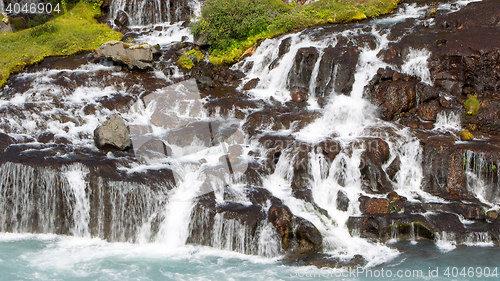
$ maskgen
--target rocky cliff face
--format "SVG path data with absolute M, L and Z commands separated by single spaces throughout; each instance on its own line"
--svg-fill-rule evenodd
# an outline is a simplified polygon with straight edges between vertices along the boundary
M 358 256 L 327 261 L 320 252 L 342 246 L 341 233 L 375 239 L 406 238 L 437 239 L 445 233 L 453 234 L 457 242 L 477 242 L 479 238 L 498 242 L 500 192 L 498 180 L 500 160 L 499 90 L 500 2 L 488 0 L 470 4 L 451 13 L 440 7 L 433 13 L 432 7 L 421 8 L 421 16 L 393 22 L 381 20 L 338 26 L 317 27 L 263 42 L 247 57 L 231 68 L 216 66 L 191 54 L 198 52 L 208 56 L 207 50 L 188 42 L 176 42 L 160 46 L 161 57 L 154 57 L 150 72 L 88 62 L 86 56 L 48 59 L 22 74 L 13 75 L 1 96 L 8 106 L 0 105 L 0 144 L 0 230 L 5 231 L 43 232 L 96 236 L 113 241 L 161 241 L 182 235 L 182 242 L 271 257 L 286 253 L 288 261 L 325 266 L 353 266 L 367 262 Z M 132 146 L 119 151 L 101 151 L 94 146 L 93 130 L 114 113 L 123 116 L 131 132 Z M 141 148 L 132 140 L 148 135 L 163 152 L 165 164 L 136 156 Z M 474 136 L 473 140 L 461 141 L 461 129 L 468 129 Z M 182 59 L 189 59 L 190 69 L 180 67 Z M 468 99 L 475 106 L 474 111 L 464 105 Z M 226 141 L 229 145 L 223 149 L 218 146 Z

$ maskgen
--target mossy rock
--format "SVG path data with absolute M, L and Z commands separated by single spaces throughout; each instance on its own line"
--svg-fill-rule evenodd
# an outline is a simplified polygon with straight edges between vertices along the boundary
M 9 22 L 13 24 L 16 30 L 19 31 L 27 28 L 27 24 L 23 17 L 19 17 L 13 18 L 9 17 Z
M 417 237 L 415 238 L 425 238 L 430 240 L 434 240 L 435 238 L 435 234 L 437 231 L 432 229 L 431 226 L 424 222 L 420 221 L 413 221 L 415 222 L 407 223 L 394 223 L 390 224 L 387 230 L 389 234 L 395 226 L 397 229 L 400 235 L 408 235 L 411 233 L 412 223 L 413 225 L 414 233 Z
M 466 114 L 469 115 L 473 116 L 477 115 L 477 114 L 480 109 L 480 105 L 477 99 L 477 96 L 475 95 L 471 96 L 464 102 L 464 107 L 466 110 Z
M 463 130 L 462 132 L 461 130 L 460 136 L 461 140 L 466 141 L 470 141 L 474 139 L 474 136 L 468 131 L 470 130 Z
M 188 57 L 184 55 L 177 60 L 177 63 L 183 68 L 190 70 L 195 65 L 192 60 Z
M 196 49 L 192 49 L 181 56 L 177 61 L 178 65 L 182 67 L 189 70 L 196 65 L 194 64 L 200 61 L 204 59 L 204 54 L 200 52 L 200 51 Z
M 499 215 L 498 211 L 494 210 L 491 210 L 486 213 L 486 214 L 489 218 L 496 219 L 500 216 Z

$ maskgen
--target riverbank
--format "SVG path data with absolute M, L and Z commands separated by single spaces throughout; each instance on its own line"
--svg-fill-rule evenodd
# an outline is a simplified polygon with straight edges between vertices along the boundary
M 0 52 L 2 55 L 0 59 L 0 88 L 4 85 L 11 74 L 22 70 L 28 65 L 38 63 L 46 57 L 53 56 L 65 56 L 88 51 L 93 51 L 98 48 L 101 44 L 111 40 L 120 40 L 122 36 L 121 33 L 114 31 L 104 24 L 99 24 L 96 19 L 101 13 L 100 9 L 84 2 L 80 2 L 71 9 L 62 15 L 54 18 L 42 25 L 20 31 L 13 33 L 6 33 L 0 36 Z
M 278 0 L 257 0 L 253 1 L 245 0 L 207 0 L 201 11 L 201 17 L 191 26 L 193 34 L 205 43 L 210 45 L 210 60 L 214 65 L 227 64 L 232 64 L 242 56 L 244 52 L 264 39 L 273 37 L 286 33 L 299 30 L 316 25 L 344 23 L 362 20 L 390 13 L 395 9 L 402 0 L 346 0 L 321 0 L 304 5 L 293 2 L 286 4 Z M 228 22 L 234 23 L 228 26 Z

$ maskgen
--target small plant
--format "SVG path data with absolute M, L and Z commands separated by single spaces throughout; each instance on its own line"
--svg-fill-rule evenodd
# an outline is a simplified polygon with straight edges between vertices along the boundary
M 44 34 L 48 34 L 56 32 L 57 28 L 57 26 L 54 22 L 50 21 L 46 23 L 45 24 L 36 26 L 31 29 L 30 31 L 30 35 L 33 37 L 38 37 Z
M 190 68 L 194 67 L 195 63 L 200 61 L 203 60 L 204 56 L 200 51 L 196 49 L 192 49 L 181 56 L 177 61 L 178 64 L 182 67 L 188 69 L 192 69 Z
M 177 60 L 177 63 L 183 68 L 190 70 L 195 65 L 192 60 L 188 57 L 184 55 Z
M 474 136 L 468 131 L 470 130 L 463 130 L 462 132 L 461 130 L 460 136 L 461 140 L 465 141 L 469 141 L 474 139 Z
M 466 110 L 466 114 L 469 115 L 473 116 L 477 115 L 477 114 L 480 109 L 480 105 L 477 99 L 477 95 L 471 95 L 464 103 L 464 107 Z
M 41 14 L 37 14 L 33 19 L 28 21 L 28 28 L 33 28 L 33 27 L 41 25 L 46 23 L 49 19 L 46 15 Z

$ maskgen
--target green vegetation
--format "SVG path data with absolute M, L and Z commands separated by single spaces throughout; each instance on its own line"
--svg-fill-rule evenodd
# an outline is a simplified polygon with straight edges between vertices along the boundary
M 93 51 L 105 42 L 113 40 L 120 40 L 122 35 L 112 30 L 104 24 L 99 24 L 95 18 L 100 15 L 100 9 L 96 8 L 95 2 L 78 2 L 73 8 L 65 5 L 64 8 L 67 12 L 44 23 L 37 25 L 32 28 L 12 33 L 7 33 L 0 36 L 0 80 L 0 87 L 5 84 L 10 74 L 22 70 L 25 66 L 39 62 L 45 57 L 50 56 L 70 55 L 85 51 Z M 37 21 L 43 21 L 41 18 Z
M 187 69 L 191 69 L 195 64 L 195 62 L 197 62 L 201 61 L 204 57 L 203 52 L 202 54 L 199 50 L 193 49 L 192 49 L 181 56 L 177 61 L 178 64 L 182 67 Z
M 474 137 L 470 131 L 468 130 L 464 130 L 460 132 L 460 136 L 461 140 L 465 141 L 469 141 L 474 139 Z
M 210 61 L 215 64 L 230 64 L 234 62 L 243 54 L 245 50 L 256 44 L 260 40 L 273 37 L 288 32 L 305 28 L 314 25 L 323 24 L 342 23 L 370 18 L 391 12 L 403 0 L 320 0 L 304 6 L 296 3 L 286 4 L 279 0 L 207 0 L 201 10 L 201 18 L 191 26 L 193 34 L 197 36 L 203 35 L 210 44 Z
M 471 95 L 464 103 L 464 107 L 466 110 L 467 115 L 475 116 L 478 112 L 480 109 L 480 105 L 477 99 L 477 96 L 475 95 Z

